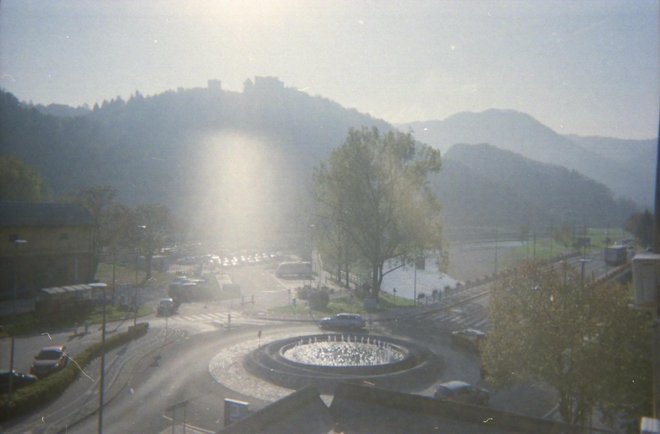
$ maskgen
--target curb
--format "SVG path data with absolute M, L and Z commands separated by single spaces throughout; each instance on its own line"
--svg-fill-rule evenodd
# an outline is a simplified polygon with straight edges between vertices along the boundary
M 157 351 L 178 341 L 181 336 L 175 336 L 174 339 L 165 342 L 159 345 L 159 336 L 155 336 L 145 345 L 141 346 L 142 351 L 134 357 L 125 359 L 117 368 L 117 370 L 106 386 L 106 398 L 103 405 L 106 406 L 115 400 L 126 387 L 133 376 L 135 369 L 146 359 L 151 356 Z M 66 432 L 68 428 L 73 427 L 93 416 L 98 414 L 98 403 L 95 403 L 92 409 L 85 409 L 83 416 L 77 416 L 69 423 L 65 423 L 63 428 L 60 423 L 54 427 L 56 433 Z M 113 365 L 117 359 L 117 355 L 110 364 Z M 122 375 L 126 375 L 125 379 L 119 380 Z M 88 404 L 83 407 L 90 407 Z

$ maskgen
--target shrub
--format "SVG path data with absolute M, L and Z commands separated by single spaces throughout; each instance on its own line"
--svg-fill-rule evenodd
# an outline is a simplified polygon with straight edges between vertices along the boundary
M 326 310 L 330 299 L 328 291 L 321 290 L 319 291 L 314 291 L 309 294 L 309 299 L 310 307 L 315 310 Z
M 302 300 L 308 300 L 313 291 L 313 289 L 309 286 L 304 286 L 302 287 L 297 289 L 298 298 Z

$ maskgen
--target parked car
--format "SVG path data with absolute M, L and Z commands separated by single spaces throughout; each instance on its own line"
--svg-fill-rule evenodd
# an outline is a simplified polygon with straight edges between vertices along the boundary
M 463 403 L 479 405 L 488 405 L 489 399 L 489 392 L 485 389 L 473 385 L 462 381 L 450 381 L 439 385 L 434 395 L 434 398 L 453 401 Z
M 35 357 L 31 368 L 30 369 L 30 374 L 34 375 L 39 378 L 42 378 L 66 366 L 68 359 L 64 345 L 57 345 L 53 346 L 49 346 L 43 347 L 39 353 Z
M 355 330 L 364 328 L 366 324 L 365 320 L 359 314 L 343 313 L 339 313 L 332 317 L 325 317 L 320 320 L 319 324 L 321 328 L 326 329 L 348 329 Z
M 455 344 L 460 345 L 473 350 L 479 351 L 481 346 L 486 338 L 486 333 L 477 329 L 467 328 L 468 329 L 457 330 L 452 332 L 452 339 Z
M 168 316 L 172 315 L 176 312 L 178 308 L 178 304 L 174 300 L 173 298 L 162 298 L 159 302 L 157 309 L 157 316 Z
M 15 371 L 4 370 L 0 370 L 0 393 L 8 393 L 9 389 L 9 380 L 12 376 L 12 390 L 17 390 L 28 385 L 33 383 L 37 381 L 37 377 L 33 375 L 29 374 L 22 373 Z

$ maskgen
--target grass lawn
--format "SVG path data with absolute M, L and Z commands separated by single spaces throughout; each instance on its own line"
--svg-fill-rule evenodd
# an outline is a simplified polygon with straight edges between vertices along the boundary
M 136 282 L 136 272 L 134 267 L 132 267 L 121 265 L 115 265 L 115 279 L 117 285 L 134 285 Z M 112 284 L 112 263 L 100 263 L 96 274 L 96 278 L 98 281 L 107 283 L 108 285 Z M 166 286 L 173 279 L 173 275 L 170 273 L 154 270 L 152 270 L 152 279 L 149 283 L 150 286 Z M 139 286 L 143 285 L 147 274 L 142 270 L 137 270 L 137 281 Z
M 108 305 L 106 308 L 106 322 L 118 321 L 124 319 L 131 319 L 135 316 L 133 312 L 130 312 L 124 309 L 120 309 L 116 306 Z M 102 307 L 98 306 L 93 309 L 83 321 L 87 320 L 88 324 L 100 324 L 102 321 Z M 153 308 L 143 305 L 138 308 L 137 317 L 142 317 L 153 313 Z
M 535 242 L 531 239 L 525 245 L 509 250 L 501 256 L 500 262 L 504 268 L 511 268 L 525 261 L 534 259 L 541 260 L 559 256 L 568 253 L 575 252 L 574 247 L 567 247 L 550 238 L 537 238 Z M 617 240 L 633 238 L 630 234 L 621 229 L 613 228 L 587 228 L 587 235 L 590 239 L 591 244 L 591 248 L 587 249 L 587 253 L 595 249 L 602 249 Z
M 96 306 L 90 310 L 73 314 L 70 312 L 47 315 L 41 315 L 34 312 L 23 313 L 16 316 L 13 326 L 10 326 L 10 330 L 16 335 L 23 335 L 46 330 L 57 330 L 68 329 L 76 327 L 82 327 L 86 324 L 89 326 L 102 323 L 102 306 Z M 118 321 L 123 319 L 130 320 L 134 319 L 134 313 L 111 305 L 106 305 L 106 322 Z M 140 317 L 152 314 L 153 310 L 150 306 L 140 306 L 138 310 L 137 316 Z M 5 337 L 9 335 L 6 330 L 0 330 L 0 337 Z M 1 322 L 7 318 L 0 318 Z
M 338 313 L 355 313 L 364 315 L 368 313 L 363 304 L 363 300 L 359 298 L 348 296 L 332 298 L 328 304 L 327 309 L 321 311 L 317 310 L 312 311 L 313 317 L 327 316 L 331 316 Z M 413 307 L 415 303 L 411 300 L 405 299 L 401 297 L 393 297 L 392 295 L 381 292 L 379 298 L 378 307 L 374 312 L 381 312 L 392 308 L 409 307 Z M 290 305 L 280 306 L 269 309 L 269 313 L 276 315 L 308 315 L 310 312 L 306 301 L 298 301 L 297 306 Z
M 505 268 L 513 268 L 519 264 L 533 259 L 540 260 L 547 259 L 569 253 L 575 249 L 563 245 L 550 238 L 538 238 L 535 242 L 531 240 L 523 245 L 507 251 L 502 260 L 502 266 Z

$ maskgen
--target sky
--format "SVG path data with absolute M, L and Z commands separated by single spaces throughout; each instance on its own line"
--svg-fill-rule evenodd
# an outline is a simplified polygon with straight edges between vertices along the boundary
M 276 76 L 287 85 L 393 123 L 443 119 L 457 112 L 502 108 L 526 112 L 559 133 L 642 139 L 657 137 L 660 105 L 659 12 L 658 0 L 528 1 L 462 0 L 345 1 L 309 0 L 247 1 L 178 1 L 166 0 L 132 1 L 60 1 L 2 0 L 0 7 L 0 86 L 21 100 L 41 104 L 91 105 L 120 96 L 125 99 L 136 91 L 148 96 L 179 88 L 205 87 L 208 79 L 220 79 L 225 90 L 241 91 L 245 80 L 257 76 Z

